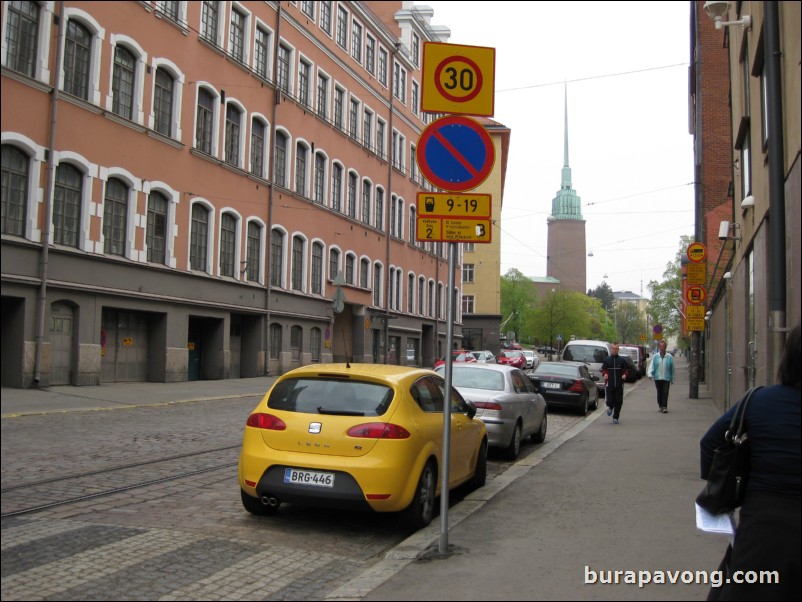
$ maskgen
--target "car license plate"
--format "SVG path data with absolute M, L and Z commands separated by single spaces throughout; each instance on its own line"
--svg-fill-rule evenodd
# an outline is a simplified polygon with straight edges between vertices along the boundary
M 285 468 L 284 482 L 290 484 L 307 485 L 321 487 L 333 487 L 335 476 L 333 473 L 302 470 L 291 468 Z
M 545 388 L 554 389 L 558 389 L 562 388 L 560 383 L 552 382 L 543 382 L 542 385 Z

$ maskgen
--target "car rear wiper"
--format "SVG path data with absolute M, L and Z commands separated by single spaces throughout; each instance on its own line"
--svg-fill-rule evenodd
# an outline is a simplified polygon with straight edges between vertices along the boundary
M 318 413 L 323 414 L 331 415 L 354 416 L 365 416 L 365 412 L 361 411 L 345 410 L 325 408 L 320 405 L 317 409 Z

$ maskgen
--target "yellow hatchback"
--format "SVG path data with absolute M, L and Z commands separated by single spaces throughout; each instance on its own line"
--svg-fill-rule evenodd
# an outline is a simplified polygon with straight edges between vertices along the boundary
M 282 502 L 385 512 L 403 512 L 408 522 L 417 529 L 430 523 L 435 513 L 435 497 L 440 494 L 443 451 L 444 379 L 431 370 L 406 366 L 367 364 L 315 364 L 292 370 L 277 380 L 247 419 L 238 470 L 243 507 L 254 515 L 274 515 Z M 482 487 L 486 477 L 487 434 L 483 421 L 473 418 L 477 410 L 452 387 L 449 465 L 449 490 L 468 482 L 474 487 Z

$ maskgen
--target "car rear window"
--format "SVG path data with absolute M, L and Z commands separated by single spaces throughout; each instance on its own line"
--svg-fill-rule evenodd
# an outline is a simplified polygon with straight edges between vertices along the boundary
M 394 397 L 392 388 L 376 383 L 360 381 L 347 381 L 317 378 L 295 378 L 279 382 L 271 392 L 267 404 L 271 409 L 302 413 L 365 416 L 379 416 L 385 414 Z
M 504 377 L 503 373 L 492 370 L 474 369 L 463 369 L 455 368 L 452 372 L 452 386 L 457 387 L 478 389 L 504 391 Z
M 593 345 L 585 345 L 579 344 L 577 345 L 570 345 L 564 350 L 562 359 L 568 361 L 579 361 L 591 363 L 601 363 L 608 355 L 608 350 L 604 347 Z
M 577 377 L 577 366 L 556 363 L 546 364 L 541 363 L 535 370 L 535 375 L 540 375 L 545 373 L 570 377 Z

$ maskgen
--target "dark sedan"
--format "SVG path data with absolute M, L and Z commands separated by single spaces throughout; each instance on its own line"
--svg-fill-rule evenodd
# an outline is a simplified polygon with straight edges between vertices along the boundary
M 525 372 L 545 399 L 548 406 L 574 409 L 582 415 L 586 415 L 589 409 L 595 410 L 598 406 L 599 393 L 596 384 L 600 376 L 591 375 L 586 364 L 579 362 L 560 361 L 562 362 L 542 362 L 533 370 Z

